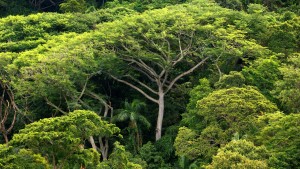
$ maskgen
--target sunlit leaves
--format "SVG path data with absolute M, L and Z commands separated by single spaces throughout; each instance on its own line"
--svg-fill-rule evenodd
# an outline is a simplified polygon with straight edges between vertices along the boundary
M 104 136 L 109 137 L 119 132 L 119 130 L 116 126 L 105 121 L 102 121 L 98 115 L 90 111 L 79 110 L 70 113 L 66 116 L 45 119 L 32 123 L 28 125 L 17 134 L 15 134 L 9 145 L 22 148 L 29 149 L 36 153 L 40 154 L 48 160 L 54 163 L 54 165 L 65 165 L 63 161 L 73 161 L 74 165 L 78 163 L 85 165 L 98 165 L 99 154 L 95 152 L 91 149 L 84 149 L 84 141 L 90 137 L 88 136 Z
M 244 140 L 234 140 L 230 142 L 225 146 L 219 149 L 217 155 L 214 156 L 211 164 L 205 167 L 207 169 L 225 169 L 229 168 L 234 169 L 244 168 L 251 169 L 265 169 L 269 168 L 267 163 L 268 157 L 268 152 L 265 147 L 258 147 L 256 146 L 251 142 Z

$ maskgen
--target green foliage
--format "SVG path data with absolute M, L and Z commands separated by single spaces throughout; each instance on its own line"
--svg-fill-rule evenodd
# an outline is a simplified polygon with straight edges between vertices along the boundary
M 222 6 L 228 8 L 237 10 L 241 10 L 243 9 L 243 5 L 241 1 L 239 0 L 216 0 L 216 2 L 220 4 Z
M 229 136 L 236 132 L 238 132 L 243 135 L 245 131 L 246 132 L 255 131 L 255 127 L 252 123 L 254 118 L 258 115 L 262 115 L 264 113 L 272 113 L 276 111 L 277 107 L 263 96 L 262 94 L 255 90 L 251 88 L 238 88 L 235 87 L 227 89 L 219 90 L 212 93 L 208 96 L 197 102 L 197 106 L 198 110 L 196 118 L 200 116 L 205 117 L 203 122 L 206 126 L 218 124 L 221 129 L 226 131 L 225 135 Z
M 287 113 L 296 113 L 300 112 L 300 94 L 299 96 L 300 89 L 299 87 L 300 83 L 300 65 L 299 58 L 300 60 L 300 55 L 299 53 L 295 53 L 288 58 L 288 63 L 280 68 L 280 71 L 283 77 L 283 78 L 275 82 L 275 89 L 273 92 L 274 97 L 278 98 L 281 104 L 281 105 Z
M 172 5 L 178 4 L 186 2 L 186 0 L 158 0 L 154 1 L 144 0 L 114 0 L 111 2 L 107 2 L 105 5 L 106 8 L 113 8 L 121 6 L 125 6 L 125 7 L 133 9 L 139 12 L 143 12 L 143 11 L 156 9 L 161 8 L 163 8 L 167 6 Z
M 286 14 L 281 15 L 279 19 L 277 20 L 281 21 L 276 23 L 270 27 L 271 29 L 272 30 L 267 42 L 268 43 L 268 47 L 272 50 L 279 53 L 280 52 L 286 54 L 290 54 L 294 52 L 298 52 L 300 48 L 299 47 L 296 42 L 300 41 L 299 40 L 298 32 L 300 28 L 300 18 L 299 16 L 289 12 L 284 13 Z
M 43 14 L 34 14 L 27 16 L 11 16 L 4 18 L 0 19 L 0 34 L 3 35 L 0 39 L 0 51 L 9 51 L 18 52 L 34 48 L 40 44 L 44 44 L 49 37 L 49 36 L 54 35 L 61 34 L 61 32 L 81 32 L 86 31 L 96 22 L 96 18 L 92 18 L 87 16 L 79 15 L 78 16 L 69 14 L 56 14 L 47 13 Z M 84 17 L 85 19 L 81 18 Z
M 249 41 L 245 39 L 245 31 L 236 29 L 234 26 L 223 27 L 228 21 L 225 17 L 219 18 L 219 16 L 228 15 L 234 15 L 229 11 L 220 7 L 210 7 L 216 4 L 210 1 L 205 3 L 199 1 L 192 5 L 167 7 L 159 10 L 153 10 L 145 12 L 143 14 L 130 17 L 124 17 L 122 20 L 99 25 L 98 30 L 92 33 L 93 40 L 98 47 L 97 54 L 101 56 L 105 56 L 108 61 L 101 69 L 107 72 L 113 79 L 126 84 L 131 83 L 130 86 L 138 91 L 153 102 L 158 102 L 155 98 L 151 97 L 145 93 L 149 92 L 160 97 L 162 92 L 166 94 L 171 88 L 181 77 L 191 73 L 205 61 L 209 59 L 216 60 L 224 69 L 225 65 L 230 65 L 228 69 L 233 69 L 237 61 L 241 57 L 247 52 L 253 51 L 252 58 L 260 56 L 264 48 L 253 41 Z M 157 124 L 157 136 L 159 135 L 161 123 Z M 210 10 L 216 11 L 218 15 L 211 15 Z M 198 6 L 205 8 L 199 13 Z M 163 101 L 159 103 L 161 113 L 162 107 Z M 208 66 L 213 68 L 213 65 Z M 142 86 L 142 89 L 137 87 Z
M 123 109 L 119 109 L 117 110 L 117 114 L 111 119 L 115 122 L 122 122 L 129 121 L 128 127 L 126 128 L 128 131 L 128 140 L 130 143 L 127 144 L 128 148 L 129 147 L 133 150 L 134 154 L 138 153 L 140 148 L 142 145 L 142 125 L 149 129 L 151 125 L 147 118 L 145 117 L 140 113 L 146 105 L 145 103 L 139 100 L 135 99 L 130 103 L 126 100 L 124 104 L 124 108 Z
M 242 88 L 232 87 L 233 88 L 217 90 L 213 92 L 206 97 L 202 99 L 197 102 L 197 113 L 189 114 L 196 118 L 200 118 L 204 117 L 202 125 L 209 126 L 209 124 L 216 124 L 217 121 L 221 128 L 226 130 L 232 127 L 235 132 L 228 131 L 230 135 L 236 132 L 237 128 L 244 127 L 249 129 L 255 126 L 250 127 L 251 119 L 252 119 L 258 115 L 262 115 L 264 113 L 272 113 L 276 111 L 277 107 L 263 96 L 263 95 L 254 89 L 250 87 L 246 88 Z M 196 129 L 202 129 L 195 124 L 190 123 L 189 126 L 195 126 Z M 243 134 L 242 132 L 238 131 L 239 133 Z M 250 126 L 246 125 L 249 124 Z
M 176 150 L 176 155 L 183 157 L 186 157 L 191 160 L 196 160 L 194 159 L 199 158 L 199 154 L 203 155 L 202 158 L 207 159 L 208 159 L 214 154 L 217 149 L 216 147 L 210 147 L 209 143 L 208 143 L 203 139 L 199 137 L 199 134 L 191 129 L 190 129 L 186 127 L 182 127 L 178 129 L 180 130 L 179 131 L 175 141 L 174 146 Z
M 197 112 L 191 112 L 185 115 L 187 127 L 180 128 L 174 145 L 177 153 L 180 156 L 185 156 L 193 160 L 199 158 L 207 162 L 211 159 L 211 156 L 215 154 L 219 146 L 221 146 L 229 142 L 234 133 L 238 133 L 242 136 L 251 138 L 261 130 L 257 124 L 257 117 L 262 115 L 265 113 L 272 113 L 276 111 L 277 107 L 263 96 L 263 95 L 251 87 L 243 88 L 231 87 L 233 88 L 217 90 L 197 102 Z
M 65 0 L 64 2 L 59 5 L 60 6 L 60 10 L 67 13 L 68 12 L 81 12 L 81 13 L 86 11 L 87 9 L 87 5 L 85 0 Z
M 267 163 L 268 157 L 268 152 L 265 147 L 257 147 L 251 142 L 244 140 L 233 140 L 223 147 L 219 149 L 217 155 L 214 156 L 211 164 L 205 167 L 205 168 L 210 169 L 238 169 L 242 168 L 253 169 L 265 169 L 269 168 Z
M 299 124 L 300 118 L 299 114 L 284 115 L 286 116 L 281 115 L 281 117 L 276 116 L 276 120 L 269 121 L 269 124 L 264 128 L 262 130 L 258 138 L 258 139 L 270 152 L 272 156 L 270 160 L 270 166 L 277 168 L 295 168 L 299 167 L 299 157 L 300 135 L 299 137 L 300 129 Z
M 39 100 L 40 102 L 53 104 L 66 103 L 60 109 L 66 111 L 83 108 L 77 102 L 83 87 L 87 80 L 98 66 L 96 60 L 95 62 L 93 52 L 86 44 L 81 44 L 79 45 L 77 40 L 72 44 L 67 42 L 69 38 L 73 38 L 77 34 L 71 33 L 54 38 L 48 41 L 48 43 L 33 50 L 21 53 L 8 68 L 8 72 L 15 75 L 12 80 L 12 85 L 18 92 L 17 97 L 26 98 L 28 103 L 32 104 Z M 58 45 L 57 43 L 70 45 L 66 48 Z M 35 111 L 33 108 L 31 111 Z
M 300 109 L 299 73 L 300 5 L 298 0 L 216 0 L 217 4 L 211 0 L 146 0 L 110 0 L 100 9 L 95 9 L 106 1 L 98 2 L 94 0 L 67 0 L 60 2 L 53 0 L 52 7 L 44 9 L 49 1 L 0 0 L 0 15 L 27 14 L 0 18 L 0 82 L 8 85 L 16 102 L 14 108 L 18 111 L 16 126 L 9 137 L 13 137 L 8 146 L 0 145 L 0 168 L 175 168 L 197 168 L 201 167 L 214 168 L 299 168 L 298 115 L 278 113 L 276 106 L 265 98 L 277 103 L 284 113 L 298 113 Z M 129 80 L 143 89 L 155 88 L 158 82 L 152 79 L 155 74 L 165 78 L 164 83 L 168 85 L 172 79 L 207 57 L 211 58 L 189 76 L 181 77 L 166 97 L 165 114 L 162 131 L 166 134 L 158 142 L 142 145 L 142 140 L 152 140 L 150 136 L 142 136 L 140 128 L 143 124 L 148 129 L 151 123 L 157 119 L 152 115 L 141 116 L 141 107 L 147 107 L 147 112 L 156 112 L 155 105 L 138 102 L 141 96 L 119 84 L 114 83 L 108 74 Z M 89 136 L 112 137 L 120 131 L 116 126 L 100 120 L 97 114 L 87 111 L 76 111 L 69 114 L 67 112 L 84 108 L 102 113 L 99 104 L 119 110 L 115 116 L 120 126 L 129 126 L 122 142 L 124 146 L 116 143 L 108 161 L 99 163 L 100 156 L 96 151 L 84 147 Z M 138 61 L 154 74 L 147 77 L 134 61 Z M 252 143 L 237 139 L 241 136 L 267 147 L 268 152 L 262 147 L 255 147 Z M 42 10 L 67 12 L 63 14 L 53 13 L 36 13 Z M 194 87 L 189 94 L 189 102 L 185 110 L 188 101 L 186 84 Z M 64 114 L 65 116 L 35 121 L 37 119 Z M 177 133 L 180 115 L 184 112 L 181 127 Z M 30 121 L 34 121 L 17 133 L 19 127 Z M 131 149 L 138 158 L 125 151 L 125 147 Z M 125 97 L 132 101 L 121 105 Z M 175 161 L 174 149 L 180 160 Z M 200 79 L 198 84 L 194 84 L 193 79 Z M 155 92 L 148 94 L 155 99 Z M 233 136 L 237 141 L 229 142 Z M 176 124 L 174 128 L 168 126 Z
M 69 164 L 75 165 L 94 166 L 98 165 L 99 161 L 99 154 L 92 149 L 84 149 L 83 145 L 85 140 L 94 135 L 99 136 L 105 136 L 109 137 L 119 132 L 119 129 L 113 125 L 101 120 L 99 116 L 93 112 L 81 110 L 78 110 L 70 113 L 66 116 L 45 119 L 29 124 L 17 134 L 15 134 L 13 138 L 9 143 L 9 145 L 29 149 L 36 153 L 40 154 L 53 164 L 66 167 L 70 167 Z
M 186 110 L 187 108 L 187 112 L 183 114 L 182 115 L 183 118 L 181 122 L 183 126 L 184 125 L 188 125 L 193 121 L 192 123 L 197 124 L 195 123 L 200 123 L 200 121 L 195 121 L 200 119 L 193 118 L 190 114 L 193 114 L 197 112 L 198 110 L 196 106 L 197 106 L 197 101 L 202 99 L 211 93 L 213 90 L 210 85 L 210 83 L 208 79 L 204 78 L 205 79 L 199 79 L 199 84 L 192 89 L 189 93 L 190 98 Z
M 195 109 L 196 107 L 197 101 L 200 100 L 205 97 L 210 93 L 213 91 L 213 90 L 210 85 L 210 83 L 208 79 L 204 78 L 205 79 L 199 79 L 199 84 L 196 86 L 189 92 L 190 98 L 189 104 L 187 106 L 188 110 L 191 109 Z
M 234 71 L 232 71 L 227 75 L 225 75 L 221 76 L 220 80 L 216 83 L 215 82 L 215 87 L 219 89 L 222 88 L 239 87 L 243 87 L 245 84 L 245 80 L 246 82 L 245 78 L 242 73 Z
M 126 152 L 124 146 L 120 145 L 120 143 L 119 142 L 115 142 L 113 151 L 109 157 L 109 160 L 103 162 L 97 167 L 103 169 L 108 169 L 142 169 L 142 165 L 138 164 L 131 162 L 129 158 L 130 154 L 131 153 Z
M 296 0 L 284 1 L 286 0 L 216 0 L 220 5 L 224 7 L 238 10 L 250 8 L 253 6 L 260 6 L 264 5 L 268 10 L 276 11 L 280 12 L 285 11 L 290 11 L 299 12 L 300 3 Z
M 148 11 L 138 16 L 129 18 L 125 18 L 120 22 L 110 23 L 102 25 L 94 36 L 98 37 L 98 39 L 110 38 L 99 44 L 106 45 L 110 48 L 112 46 L 119 49 L 115 53 L 120 57 L 130 56 L 141 57 L 148 62 L 156 62 L 164 67 L 168 68 L 173 64 L 167 60 L 163 60 L 162 55 L 166 55 L 172 62 L 180 53 L 179 39 L 181 44 L 181 49 L 185 49 L 193 39 L 191 47 L 184 55 L 188 54 L 187 63 L 193 63 L 195 59 L 210 55 L 213 57 L 220 57 L 218 63 L 222 69 L 227 69 L 228 72 L 234 67 L 238 59 L 244 55 L 248 55 L 248 57 L 259 57 L 265 49 L 254 42 L 244 39 L 246 32 L 242 30 L 238 30 L 233 26 L 234 22 L 234 16 L 236 13 L 217 6 L 209 0 L 209 2 L 195 1 L 193 4 L 184 6 L 175 6 L 157 10 Z M 186 63 L 177 67 L 175 72 L 180 70 Z M 195 52 L 193 51 L 200 49 L 202 51 Z M 224 27 L 227 23 L 231 26 Z M 199 7 L 203 9 L 200 12 Z M 228 68 L 229 65 L 233 67 Z
M 174 147 L 173 145 L 179 129 L 179 126 L 169 126 L 166 130 L 164 136 L 159 140 L 155 143 L 155 148 L 161 152 L 161 155 L 166 162 L 172 160 L 173 157 L 174 159 L 175 151 Z
M 140 154 L 139 157 L 140 157 L 145 161 L 148 163 L 147 169 L 160 169 L 164 168 L 165 169 L 170 168 L 164 161 L 164 160 L 160 151 L 156 149 L 156 148 L 151 142 L 147 142 L 149 143 L 143 145 L 140 150 Z
M 146 105 L 145 103 L 139 100 L 135 99 L 130 103 L 127 101 L 125 101 L 124 105 L 124 109 L 119 109 L 117 110 L 118 114 L 115 115 L 113 120 L 116 121 L 124 121 L 129 120 L 134 123 L 137 123 L 137 121 L 138 121 L 147 128 L 149 128 L 151 125 L 145 117 L 140 114 L 140 112 Z M 136 126 L 131 126 L 134 127 L 138 127 Z M 138 124 L 134 124 L 136 125 Z
M 1 0 L 0 3 L 0 16 L 2 17 L 10 15 L 20 15 L 29 14 L 33 12 L 35 12 L 34 11 L 26 1 L 20 0 Z
M 195 162 L 191 163 L 191 161 L 187 158 L 184 156 L 180 156 L 180 158 L 178 160 L 178 166 L 182 169 L 195 169 L 199 168 L 197 164 Z
M 262 93 L 268 98 L 271 100 L 275 100 L 274 99 L 271 94 L 271 92 L 274 88 L 275 86 L 275 82 L 281 77 L 281 73 L 279 69 L 280 67 L 279 61 L 275 58 L 271 58 L 269 59 L 258 59 L 248 67 L 246 67 L 242 70 L 242 74 L 245 76 L 246 82 L 247 85 L 256 86 L 260 91 Z
M 46 43 L 49 38 L 54 35 L 59 35 L 63 33 L 71 32 L 82 33 L 94 29 L 97 23 L 111 21 L 119 18 L 125 15 L 134 13 L 133 11 L 125 8 L 119 8 L 109 9 L 105 9 L 86 14 L 74 13 L 61 14 L 53 13 L 44 13 L 32 14 L 28 16 L 11 16 L 0 19 L 0 52 L 7 51 L 18 52 L 36 48 L 38 45 Z
M 26 168 L 31 169 L 50 169 L 50 165 L 46 159 L 39 154 L 36 154 L 31 151 L 32 150 L 13 148 L 15 147 L 4 145 L 0 145 L 0 167 L 4 169 L 22 169 Z

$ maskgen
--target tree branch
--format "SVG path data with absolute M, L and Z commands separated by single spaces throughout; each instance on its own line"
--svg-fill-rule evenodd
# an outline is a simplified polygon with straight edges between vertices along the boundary
M 146 41 L 146 43 L 148 43 L 149 45 L 149 43 L 157 50 L 161 53 L 163 57 L 162 57 L 166 62 L 168 58 L 168 55 L 157 45 L 159 44 L 156 44 L 153 40 L 148 38 L 143 34 L 142 35 Z
M 155 78 L 156 77 L 158 76 L 156 72 L 146 64 L 143 62 L 142 63 L 140 58 L 139 61 L 135 60 L 136 59 L 129 58 L 125 59 L 125 57 L 123 60 L 134 63 L 139 67 L 142 69 L 144 69 L 147 73 L 148 74 Z
M 127 75 L 128 77 L 132 79 L 132 80 L 136 82 L 151 92 L 157 95 L 158 93 L 158 92 L 154 90 L 147 85 L 138 80 L 133 77 L 129 75 Z
M 154 71 L 156 70 L 154 70 L 150 67 L 143 61 L 141 59 L 137 59 L 139 60 L 139 63 L 141 63 L 142 67 L 150 71 L 150 73 L 151 71 L 154 77 L 158 77 L 158 74 Z
M 91 144 L 93 149 L 97 151 L 98 151 L 97 147 L 94 140 L 93 136 L 91 136 L 89 137 L 89 141 Z
M 176 59 L 174 60 L 172 65 L 173 67 L 178 63 L 184 58 L 184 56 L 188 55 L 191 47 L 192 47 L 193 39 L 194 32 L 193 31 L 190 37 L 190 40 L 188 44 L 183 50 L 182 45 L 182 44 L 180 36 L 182 34 L 179 34 L 178 39 L 178 44 L 180 52 L 179 53 L 176 57 Z
M 200 62 L 194 66 L 190 69 L 182 73 L 172 80 L 164 93 L 165 94 L 169 91 L 178 80 L 186 75 L 191 73 L 201 65 L 207 60 L 211 57 L 209 56 L 205 58 Z
M 67 113 L 51 102 L 46 98 L 45 99 L 47 104 L 53 107 L 60 112 L 65 115 L 67 114 Z
M 107 117 L 109 109 L 113 110 L 112 109 L 112 107 L 108 104 L 107 104 L 105 100 L 95 93 L 90 91 L 87 91 L 87 94 L 95 99 L 99 100 L 104 106 L 105 110 L 104 112 L 104 116 L 102 117 Z
M 152 101 L 153 102 L 158 103 L 158 100 L 155 99 L 147 94 L 142 90 L 136 86 L 126 81 L 119 79 L 112 75 L 110 75 L 113 79 L 117 81 L 127 85 L 136 90 L 146 97 L 148 99 Z
M 223 74 L 218 64 L 218 61 L 221 56 L 223 53 L 223 51 L 217 58 L 215 61 L 215 64 L 217 68 L 219 75 L 219 82 L 221 79 Z
M 148 74 L 144 71 L 138 68 L 139 67 L 132 66 L 134 69 L 143 74 L 146 76 L 147 76 L 147 77 L 150 81 L 155 82 L 155 79 L 153 78 Z
M 78 102 L 80 100 L 84 93 L 86 89 L 87 84 L 90 78 L 91 77 L 87 77 L 87 78 L 84 85 L 82 90 L 79 96 L 80 97 L 78 97 L 76 102 Z

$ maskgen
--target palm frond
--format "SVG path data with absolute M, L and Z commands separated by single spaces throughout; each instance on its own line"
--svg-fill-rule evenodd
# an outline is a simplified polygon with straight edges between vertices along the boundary
M 147 118 L 142 115 L 139 115 L 137 121 L 138 121 L 142 124 L 148 129 L 151 127 L 151 123 L 147 120 Z

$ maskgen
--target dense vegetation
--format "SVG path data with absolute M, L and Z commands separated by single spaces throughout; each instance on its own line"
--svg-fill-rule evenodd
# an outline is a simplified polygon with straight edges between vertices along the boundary
M 0 168 L 10 169 L 45 168 L 63 169 L 68 168 L 141 169 L 176 168 L 180 169 L 197 168 L 217 169 L 240 168 L 300 168 L 300 33 L 300 2 L 296 0 L 159 0 L 155 1 L 133 0 L 27 0 L 0 0 Z

